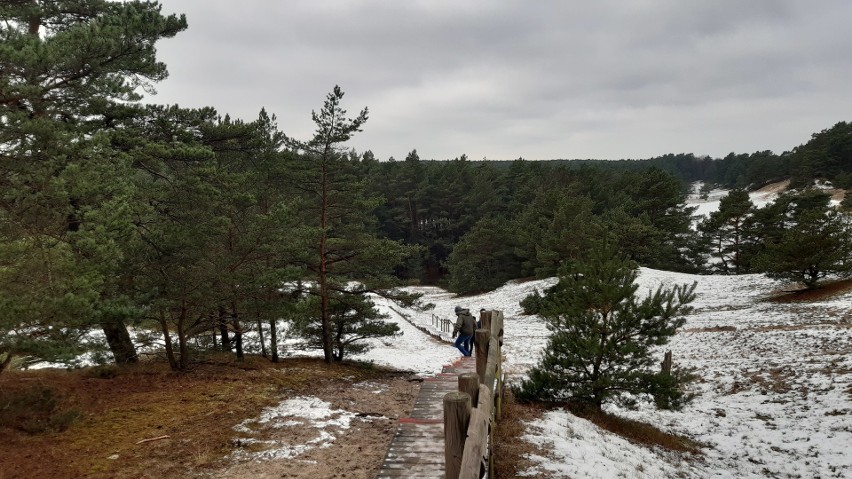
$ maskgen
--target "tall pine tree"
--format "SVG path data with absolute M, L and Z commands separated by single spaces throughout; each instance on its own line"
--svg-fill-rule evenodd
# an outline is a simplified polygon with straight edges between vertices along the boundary
M 801 192 L 782 195 L 771 205 L 763 208 L 767 212 L 755 216 L 771 218 L 761 222 L 765 246 L 756 259 L 756 267 L 770 277 L 800 283 L 811 289 L 817 287 L 820 280 L 830 276 L 845 277 L 852 275 L 852 222 L 847 215 L 834 209 L 829 203 L 830 195 L 818 190 L 806 190 Z
M 369 302 L 368 293 L 381 294 L 404 302 L 413 299 L 394 290 L 395 281 L 392 272 L 412 250 L 400 242 L 378 238 L 373 210 L 382 202 L 382 198 L 366 196 L 364 182 L 356 175 L 355 164 L 349 161 L 343 146 L 366 123 L 368 112 L 365 107 L 356 118 L 347 118 L 341 103 L 344 93 L 337 85 L 327 96 L 322 109 L 311 114 L 317 130 L 310 141 L 286 140 L 293 156 L 288 181 L 291 186 L 302 193 L 299 205 L 304 214 L 298 242 L 301 254 L 294 260 L 305 269 L 309 295 L 315 297 L 316 308 L 308 314 L 317 322 L 326 363 L 341 358 L 343 354 L 335 354 L 335 331 L 340 329 L 336 324 L 348 317 L 362 319 L 370 316 L 362 314 L 348 316 L 350 310 L 360 311 L 353 301 Z M 350 303 L 350 308 L 340 308 L 344 303 Z
M 184 17 L 162 16 L 157 2 L 109 2 L 101 0 L 32 0 L 0 3 L 0 70 L 0 148 L 4 156 L 0 168 L 0 256 L 3 282 L 13 282 L 27 274 L 22 267 L 39 276 L 15 285 L 19 294 L 5 296 L 0 331 L 18 333 L 1 337 L 45 343 L 57 334 L 41 334 L 41 330 L 60 331 L 59 337 L 76 338 L 75 332 L 100 325 L 117 362 L 135 361 L 135 351 L 123 323 L 125 303 L 115 292 L 116 269 L 126 252 L 124 246 L 132 231 L 129 213 L 133 195 L 128 156 L 112 149 L 107 137 L 119 119 L 131 115 L 140 96 L 137 89 L 146 89 L 167 76 L 166 66 L 155 59 L 157 40 L 173 36 L 187 27 Z M 32 346 L 21 352 L 4 340 L 7 354 L 35 354 Z M 48 359 L 58 348 L 40 348 L 37 355 Z M 11 284 L 0 284 L 0 290 L 10 291 Z M 54 344 L 70 346 L 68 339 Z
M 739 189 L 734 189 L 721 199 L 718 210 L 711 213 L 708 219 L 701 224 L 699 228 L 707 238 L 712 246 L 711 255 L 719 261 L 715 265 L 715 269 L 727 274 L 742 274 L 750 271 L 752 256 L 750 252 L 755 249 L 749 245 L 749 227 L 754 210 L 754 206 L 745 190 Z

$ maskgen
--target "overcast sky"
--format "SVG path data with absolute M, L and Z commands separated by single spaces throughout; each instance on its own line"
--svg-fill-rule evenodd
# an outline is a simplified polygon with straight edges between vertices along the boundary
M 252 121 L 263 106 L 278 117 L 279 129 L 299 139 L 308 139 L 314 130 L 310 113 L 321 108 L 325 96 L 337 84 L 346 92 L 342 105 L 353 117 L 366 105 L 371 117 L 349 144 L 359 152 L 370 149 L 382 161 L 392 156 L 400 161 L 414 148 L 422 159 L 450 159 L 466 153 L 470 159 L 643 158 L 684 151 L 714 157 L 765 150 L 781 153 L 808 141 L 811 134 L 852 118 L 852 0 L 601 0 L 593 1 L 403 0 L 271 1 L 249 0 L 160 0 L 164 13 L 186 13 L 189 29 L 158 44 L 158 57 L 168 65 L 171 77 L 157 85 L 158 94 L 147 101 L 191 107 L 213 106 L 221 113 Z

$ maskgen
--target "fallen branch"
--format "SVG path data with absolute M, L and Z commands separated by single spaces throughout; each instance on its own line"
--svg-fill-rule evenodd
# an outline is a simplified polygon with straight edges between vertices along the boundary
M 136 445 L 148 442 L 155 441 L 163 439 L 170 438 L 170 435 L 164 435 L 162 436 L 145 439 L 138 441 L 135 443 Z
M 358 417 L 387 417 L 380 413 L 364 412 L 360 412 L 362 413 L 356 413 L 355 416 Z

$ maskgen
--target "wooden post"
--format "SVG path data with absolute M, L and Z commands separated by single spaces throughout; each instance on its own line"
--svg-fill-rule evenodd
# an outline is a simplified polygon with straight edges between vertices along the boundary
M 664 360 L 661 364 L 661 372 L 670 376 L 672 367 L 672 351 L 667 351 L 664 356 Z
M 485 378 L 486 372 L 487 360 L 489 351 L 490 331 L 485 329 L 477 329 L 475 333 L 476 359 L 476 371 L 479 376 L 480 382 L 483 383 Z
M 464 445 L 471 414 L 471 395 L 461 392 L 450 392 L 445 395 L 443 400 L 444 414 L 445 458 L 445 479 L 458 479 L 464 450 Z
M 475 373 L 463 373 L 458 376 L 458 388 L 459 392 L 467 393 L 471 397 L 472 407 L 476 408 L 478 403 L 479 383 L 479 376 Z
M 484 477 L 493 477 L 490 473 L 490 444 L 493 444 L 493 429 L 492 424 L 493 408 L 493 399 L 491 391 L 487 386 L 481 384 L 479 396 L 482 406 L 473 410 L 470 421 L 468 432 L 468 436 L 465 441 L 464 454 L 461 466 L 460 478 L 467 479 L 478 479 Z M 488 475 L 482 475 L 484 471 Z
M 496 375 L 497 381 L 495 404 L 495 419 L 502 419 L 502 404 L 504 396 L 504 378 L 502 370 L 502 364 L 498 364 L 498 367 Z
M 491 331 L 491 325 L 492 311 L 480 311 L 480 328 L 485 329 Z

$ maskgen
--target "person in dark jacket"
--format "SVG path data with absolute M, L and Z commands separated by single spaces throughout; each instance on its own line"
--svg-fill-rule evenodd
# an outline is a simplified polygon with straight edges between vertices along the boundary
M 455 310 L 457 318 L 453 331 L 453 337 L 456 338 L 454 344 L 464 356 L 471 356 L 472 351 L 468 345 L 471 344 L 476 328 L 476 320 L 469 310 L 456 305 Z

